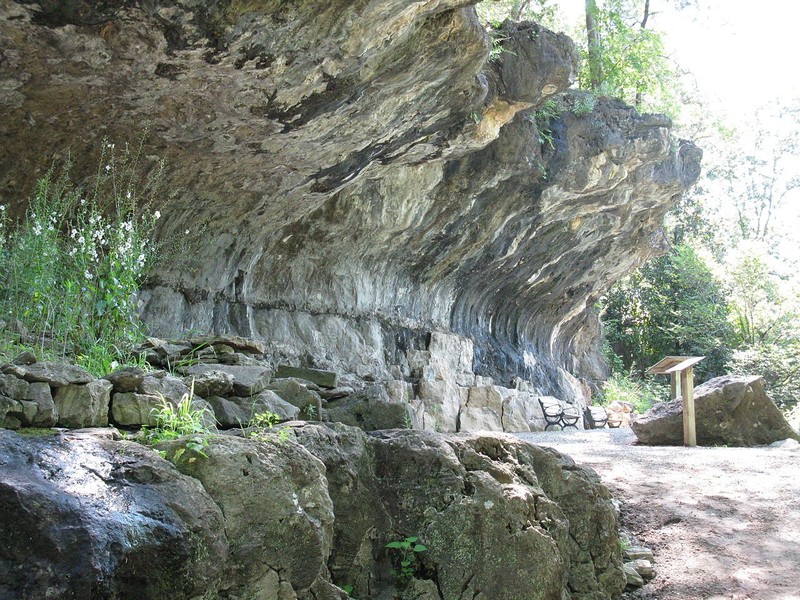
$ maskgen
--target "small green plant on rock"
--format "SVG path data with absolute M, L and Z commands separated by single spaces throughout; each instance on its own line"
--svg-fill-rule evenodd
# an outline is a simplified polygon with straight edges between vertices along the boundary
M 315 420 L 317 417 L 317 408 L 315 404 L 310 403 L 305 406 L 303 410 L 310 421 L 311 420 Z
M 276 427 L 280 422 L 280 418 L 277 414 L 269 412 L 254 414 L 248 423 L 245 435 L 247 438 L 262 441 L 272 441 L 271 434 L 277 433 L 278 442 L 283 443 L 289 439 L 290 432 L 288 427 Z
M 395 567 L 390 573 L 402 584 L 406 584 L 415 574 L 417 568 L 418 554 L 428 549 L 427 547 L 419 543 L 419 537 L 411 536 L 413 537 L 406 537 L 402 540 L 393 541 L 386 544 L 386 548 L 393 550 L 392 561 Z
M 548 145 L 554 149 L 554 140 L 552 128 L 552 124 L 563 112 L 564 108 L 560 102 L 555 99 L 549 99 L 541 108 L 535 112 L 535 120 L 538 131 L 538 141 L 540 145 Z
M 187 450 L 192 454 L 188 458 L 189 463 L 195 462 L 198 457 L 209 458 L 205 451 L 208 446 L 207 436 L 210 432 L 205 421 L 207 413 L 206 409 L 193 407 L 193 401 L 194 388 L 193 383 L 188 394 L 184 394 L 176 406 L 161 395 L 161 405 L 151 411 L 156 421 L 156 425 L 152 428 L 144 426 L 142 430 L 145 443 L 152 445 L 185 437 L 184 446 L 175 451 L 171 458 L 172 462 L 177 463 L 184 457 Z

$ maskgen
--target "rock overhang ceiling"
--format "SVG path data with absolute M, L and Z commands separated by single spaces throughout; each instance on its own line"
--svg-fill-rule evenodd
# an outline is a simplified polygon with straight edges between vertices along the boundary
M 406 350 L 426 344 L 426 330 L 450 331 L 475 341 L 474 370 L 508 384 L 515 375 L 531 380 L 545 393 L 580 393 L 576 378 L 594 378 L 602 371 L 597 353 L 597 321 L 589 308 L 609 283 L 659 250 L 659 230 L 666 211 L 699 174 L 699 149 L 670 138 L 668 119 L 638 113 L 617 101 L 572 93 L 562 99 L 558 116 L 546 122 L 535 117 L 546 101 L 567 90 L 575 74 L 575 49 L 570 39 L 532 24 L 507 24 L 505 51 L 490 60 L 491 44 L 470 3 L 450 0 L 360 2 L 131 1 L 5 2 L 0 6 L 0 67 L 4 146 L 0 151 L 3 203 L 26 197 L 55 150 L 72 149 L 76 172 L 90 173 L 103 139 L 136 140 L 147 123 L 145 156 L 166 158 L 166 187 L 158 235 L 182 250 L 161 263 L 142 299 L 144 316 L 156 334 L 201 330 L 227 331 L 264 339 L 284 358 L 380 378 L 407 374 Z M 593 103 L 589 112 L 574 109 L 581 102 Z

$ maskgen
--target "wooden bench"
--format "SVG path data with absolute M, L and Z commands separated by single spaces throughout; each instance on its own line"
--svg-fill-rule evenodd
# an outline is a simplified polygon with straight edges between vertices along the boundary
M 580 413 L 574 406 L 556 399 L 544 399 L 540 397 L 538 400 L 542 409 L 543 415 L 546 422 L 545 431 L 547 431 L 548 427 L 558 425 L 562 430 L 568 427 L 572 427 L 578 430 L 577 422 L 580 418 Z

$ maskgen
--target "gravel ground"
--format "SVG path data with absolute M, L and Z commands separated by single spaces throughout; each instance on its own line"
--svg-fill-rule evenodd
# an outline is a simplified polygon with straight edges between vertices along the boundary
M 651 548 L 655 554 L 656 577 L 642 589 L 625 595 L 627 599 L 694 600 L 800 600 L 800 446 L 740 448 L 716 447 L 652 447 L 637 445 L 635 434 L 628 428 L 583 431 L 552 431 L 516 435 L 537 444 L 552 447 L 570 456 L 578 463 L 593 468 L 621 503 L 621 526 L 632 533 L 635 541 Z

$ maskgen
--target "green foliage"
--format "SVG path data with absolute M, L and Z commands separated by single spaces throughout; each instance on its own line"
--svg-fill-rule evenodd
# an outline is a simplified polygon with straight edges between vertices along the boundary
M 767 393 L 780 409 L 789 411 L 800 404 L 800 336 L 786 343 L 758 343 L 735 350 L 729 365 L 730 371 L 735 374 L 748 375 L 761 375 L 764 379 Z
M 248 423 L 246 431 L 246 437 L 260 441 L 270 441 L 276 439 L 272 436 L 277 433 L 277 439 L 279 443 L 284 443 L 289 439 L 290 431 L 288 427 L 276 427 L 280 422 L 280 417 L 276 414 L 268 412 L 254 414 Z
M 666 255 L 651 261 L 612 288 L 605 299 L 602 315 L 605 334 L 610 344 L 622 358 L 626 367 L 640 373 L 666 355 L 694 355 L 707 356 L 697 367 L 698 379 L 702 381 L 722 373 L 730 353 L 730 345 L 733 334 L 728 318 L 728 308 L 722 285 L 693 248 L 682 243 Z
M 581 89 L 591 89 L 601 94 L 618 98 L 643 110 L 676 116 L 680 107 L 674 91 L 678 82 L 673 69 L 666 59 L 661 35 L 653 30 L 641 26 L 643 8 L 639 0 L 610 0 L 602 7 L 598 8 L 595 14 L 599 45 L 597 57 L 599 74 L 599 87 L 593 86 L 588 49 L 582 49 L 579 81 Z
M 142 339 L 143 329 L 136 312 L 135 296 L 151 265 L 156 250 L 150 238 L 159 213 L 146 214 L 142 207 L 148 206 L 156 182 L 139 175 L 139 149 L 126 148 L 118 157 L 113 144 L 103 144 L 101 165 L 90 184 L 84 188 L 71 184 L 68 163 L 57 176 L 54 168 L 38 182 L 22 223 L 11 223 L 4 206 L 0 208 L 0 318 L 14 327 L 4 328 L 3 337 L 22 346 L 35 347 L 41 355 L 52 354 L 73 358 L 98 375 L 106 374 L 113 362 L 126 362 L 131 359 L 119 348 Z
M 352 595 L 354 591 L 354 586 L 351 584 L 344 584 L 341 589 L 347 594 L 348 598 L 352 598 L 354 600 L 358 600 Z
M 669 386 L 659 382 L 652 378 L 641 379 L 631 372 L 626 373 L 616 372 L 602 385 L 601 393 L 598 403 L 604 406 L 616 401 L 623 402 L 631 404 L 637 413 L 644 413 L 656 403 L 669 399 Z
M 596 101 L 597 99 L 595 95 L 591 93 L 583 93 L 585 94 L 578 95 L 574 97 L 572 109 L 572 113 L 579 117 L 586 116 L 592 113 L 596 106 Z
M 767 250 L 764 246 L 750 243 L 741 245 L 736 256 L 731 257 L 726 266 L 731 292 L 729 298 L 731 319 L 736 337 L 736 345 L 728 368 L 734 373 L 749 375 L 759 375 L 764 377 L 767 391 L 779 407 L 789 410 L 800 402 L 800 311 L 796 294 L 773 269 Z
M 313 403 L 309 403 L 304 407 L 303 412 L 305 413 L 309 420 L 313 420 L 317 419 L 318 415 L 317 406 Z
M 161 442 L 170 441 L 180 438 L 185 438 L 183 442 L 184 447 L 176 450 L 170 458 L 176 464 L 186 456 L 186 451 L 190 452 L 187 462 L 194 463 L 198 457 L 209 458 L 205 452 L 208 446 L 207 435 L 211 432 L 206 425 L 207 409 L 195 407 L 193 403 L 193 384 L 189 393 L 184 395 L 176 406 L 161 396 L 161 405 L 151 411 L 157 423 L 153 428 L 142 426 L 143 441 L 150 445 L 156 445 Z
M 387 543 L 385 547 L 396 552 L 393 553 L 393 562 L 395 567 L 392 571 L 392 575 L 396 577 L 401 584 L 407 583 L 415 574 L 417 567 L 417 554 L 427 550 L 427 547 L 419 543 L 419 538 L 414 536 Z
M 562 103 L 556 99 L 548 99 L 542 107 L 535 112 L 535 120 L 539 136 L 538 141 L 540 145 L 548 144 L 552 149 L 554 146 L 552 127 L 553 122 L 561 116 L 565 109 Z
M 557 0 L 493 0 L 489 2 L 481 2 L 476 7 L 476 11 L 481 22 L 495 29 L 499 28 L 505 20 L 517 21 L 526 20 L 540 23 L 550 28 L 556 28 L 561 20 L 559 15 L 558 4 Z
M 507 35 L 505 35 L 501 29 L 487 29 L 491 42 L 492 46 L 490 50 L 489 57 L 490 60 L 498 60 L 502 53 L 515 54 L 504 47 L 502 43 L 509 39 Z

